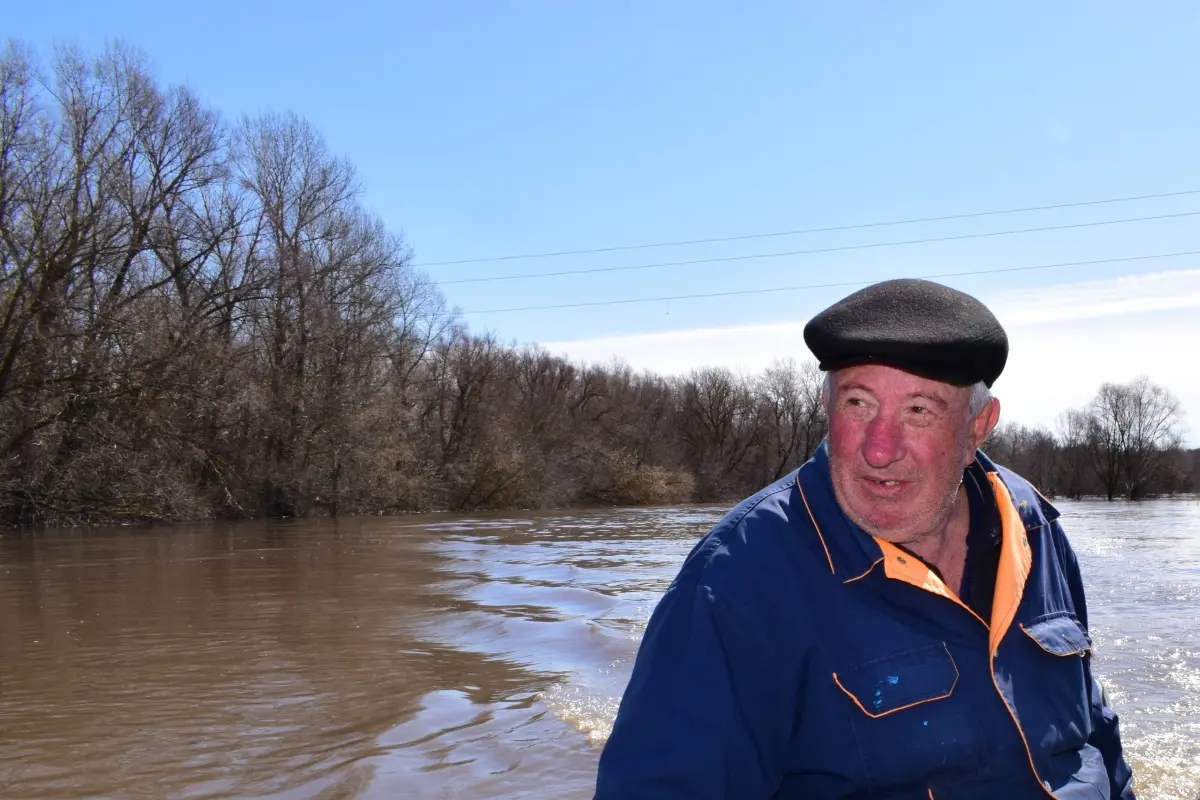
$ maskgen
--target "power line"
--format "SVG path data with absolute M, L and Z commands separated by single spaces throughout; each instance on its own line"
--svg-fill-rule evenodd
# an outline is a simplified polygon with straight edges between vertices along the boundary
M 994 237 L 1001 236 L 1105 226 L 1195 216 L 1200 215 L 1200 211 L 1190 211 L 1171 214 L 1067 224 L 916 239 L 881 242 L 748 255 L 731 256 L 619 266 L 588 268 L 547 272 L 492 276 L 439 281 L 439 285 L 448 285 L 506 281 L 588 274 L 643 270 L 679 266 L 687 266 L 848 251 Z
M 543 252 L 427 262 L 412 264 L 414 268 L 457 265 L 604 253 L 690 245 L 719 243 L 820 233 L 855 230 L 967 219 L 982 217 L 1074 208 L 1194 195 L 1200 193 L 1200 189 L 1075 202 L 938 216 L 831 226 L 700 239 L 659 242 L 548 252 Z
M 829 283 L 676 295 L 559 304 L 488 309 L 464 312 L 470 314 L 502 313 L 603 306 L 748 295 L 868 285 L 875 281 L 845 281 Z M 1065 267 L 1107 264 L 1200 255 L 1200 250 L 1183 252 L 1047 264 L 1019 267 L 989 269 L 935 274 L 917 277 L 930 280 L 942 278 L 1031 271 Z

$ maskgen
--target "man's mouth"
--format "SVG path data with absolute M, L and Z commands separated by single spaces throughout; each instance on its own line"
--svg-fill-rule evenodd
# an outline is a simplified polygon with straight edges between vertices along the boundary
M 903 491 L 911 482 L 900 479 L 878 478 L 864 476 L 863 479 L 868 487 L 873 491 L 889 494 L 894 494 Z

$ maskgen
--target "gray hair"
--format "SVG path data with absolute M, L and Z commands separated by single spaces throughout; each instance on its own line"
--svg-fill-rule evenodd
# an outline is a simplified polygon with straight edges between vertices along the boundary
M 969 402 L 969 414 L 972 419 L 979 414 L 991 401 L 993 397 L 990 389 L 984 381 L 980 381 L 971 386 L 971 396 Z M 821 395 L 823 404 L 828 408 L 833 392 L 833 385 L 834 371 L 830 371 L 825 374 Z

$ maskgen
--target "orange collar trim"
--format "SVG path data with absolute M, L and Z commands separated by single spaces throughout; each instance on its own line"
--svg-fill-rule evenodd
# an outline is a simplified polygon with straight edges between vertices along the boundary
M 989 646 L 994 655 L 1015 618 L 1032 565 L 1032 554 L 1026 530 L 1009 492 L 997 473 L 987 473 L 993 489 L 1001 521 L 1002 543 L 990 623 L 985 621 L 961 600 L 956 593 L 923 561 L 908 554 L 894 544 L 877 537 L 872 537 L 880 548 L 886 576 L 943 597 L 961 606 L 989 628 Z M 877 561 L 865 574 L 851 580 L 859 580 L 881 563 Z

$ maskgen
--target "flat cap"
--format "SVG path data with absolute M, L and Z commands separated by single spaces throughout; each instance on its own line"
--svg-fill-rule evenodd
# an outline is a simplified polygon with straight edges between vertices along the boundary
M 849 295 L 812 318 L 804 328 L 804 339 L 824 371 L 871 363 L 884 364 L 948 384 L 966 386 L 982 381 L 990 388 L 1006 366 L 1009 345 L 1005 331 L 991 311 L 975 297 L 934 282 L 917 279 L 897 279 L 874 284 Z

